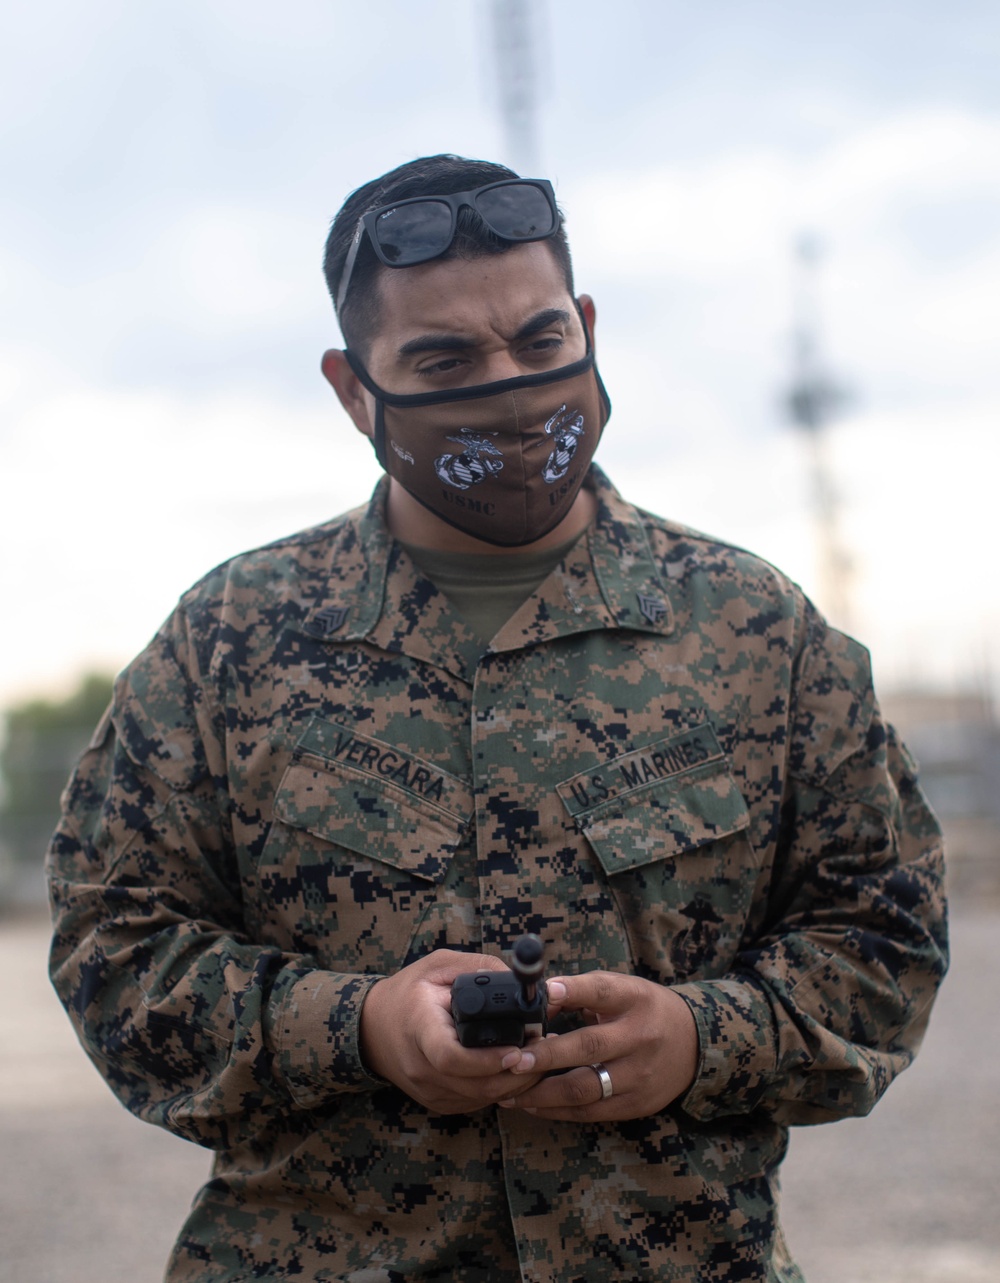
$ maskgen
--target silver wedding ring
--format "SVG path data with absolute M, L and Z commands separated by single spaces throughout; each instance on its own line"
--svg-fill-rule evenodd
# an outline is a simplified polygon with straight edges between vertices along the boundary
M 602 1099 L 607 1099 L 611 1097 L 613 1093 L 613 1086 L 610 1074 L 606 1067 L 603 1063 L 595 1063 L 590 1066 L 596 1073 L 600 1082 L 601 1086 Z

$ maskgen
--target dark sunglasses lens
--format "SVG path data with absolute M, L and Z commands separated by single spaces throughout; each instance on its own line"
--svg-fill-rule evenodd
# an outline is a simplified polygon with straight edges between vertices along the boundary
M 501 236 L 511 240 L 540 238 L 550 235 L 555 229 L 555 215 L 544 192 L 537 187 L 527 184 L 512 184 L 505 186 L 495 187 L 480 193 L 475 197 L 477 209 L 488 224 Z
M 436 200 L 426 200 L 389 209 L 378 217 L 375 226 L 378 244 L 388 261 L 397 266 L 413 264 L 435 257 L 446 250 L 450 241 L 451 223 L 451 210 L 447 204 Z

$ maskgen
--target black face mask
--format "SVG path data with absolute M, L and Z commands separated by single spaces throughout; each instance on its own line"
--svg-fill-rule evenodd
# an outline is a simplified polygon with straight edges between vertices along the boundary
M 588 335 L 587 353 L 583 359 L 558 369 L 475 386 L 425 394 L 395 395 L 377 386 L 352 352 L 345 353 L 351 368 L 376 401 L 374 447 L 381 466 L 420 503 L 449 524 L 482 541 L 499 546 L 515 547 L 533 543 L 554 529 L 567 515 L 580 489 L 612 408 L 594 361 Z

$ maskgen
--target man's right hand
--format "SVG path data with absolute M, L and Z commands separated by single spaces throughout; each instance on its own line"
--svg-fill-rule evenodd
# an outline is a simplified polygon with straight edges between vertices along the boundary
M 374 984 L 362 1008 L 360 1031 L 361 1055 L 369 1071 L 392 1083 L 430 1111 L 441 1114 L 470 1113 L 522 1093 L 539 1082 L 542 1075 L 515 1075 L 500 1066 L 510 1047 L 464 1048 L 459 1041 L 451 1015 L 450 990 L 454 979 L 462 973 L 479 970 L 507 970 L 503 962 L 496 957 L 439 949 Z

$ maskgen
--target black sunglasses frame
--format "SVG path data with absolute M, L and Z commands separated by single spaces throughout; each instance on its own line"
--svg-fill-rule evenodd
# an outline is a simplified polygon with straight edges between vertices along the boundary
M 336 311 L 339 315 L 344 305 L 363 235 L 367 232 L 371 244 L 381 263 L 390 268 L 406 267 L 429 261 L 446 253 L 454 239 L 459 211 L 464 207 L 472 208 L 494 234 L 511 243 L 526 243 L 550 238 L 557 233 L 562 223 L 551 182 L 545 179 L 510 178 L 491 183 L 463 192 L 427 195 L 409 198 L 382 206 L 363 215 L 359 218 L 352 243 L 346 259 L 338 290 Z M 430 202 L 449 205 L 451 215 L 448 235 L 441 248 L 403 262 L 393 261 L 386 257 L 378 241 L 377 230 L 378 219 L 385 214 L 414 204 L 425 204 Z M 497 228 L 477 205 L 476 198 L 488 191 L 509 186 L 528 186 L 540 191 L 545 198 L 552 216 L 552 226 L 548 231 L 532 236 L 512 236 Z

